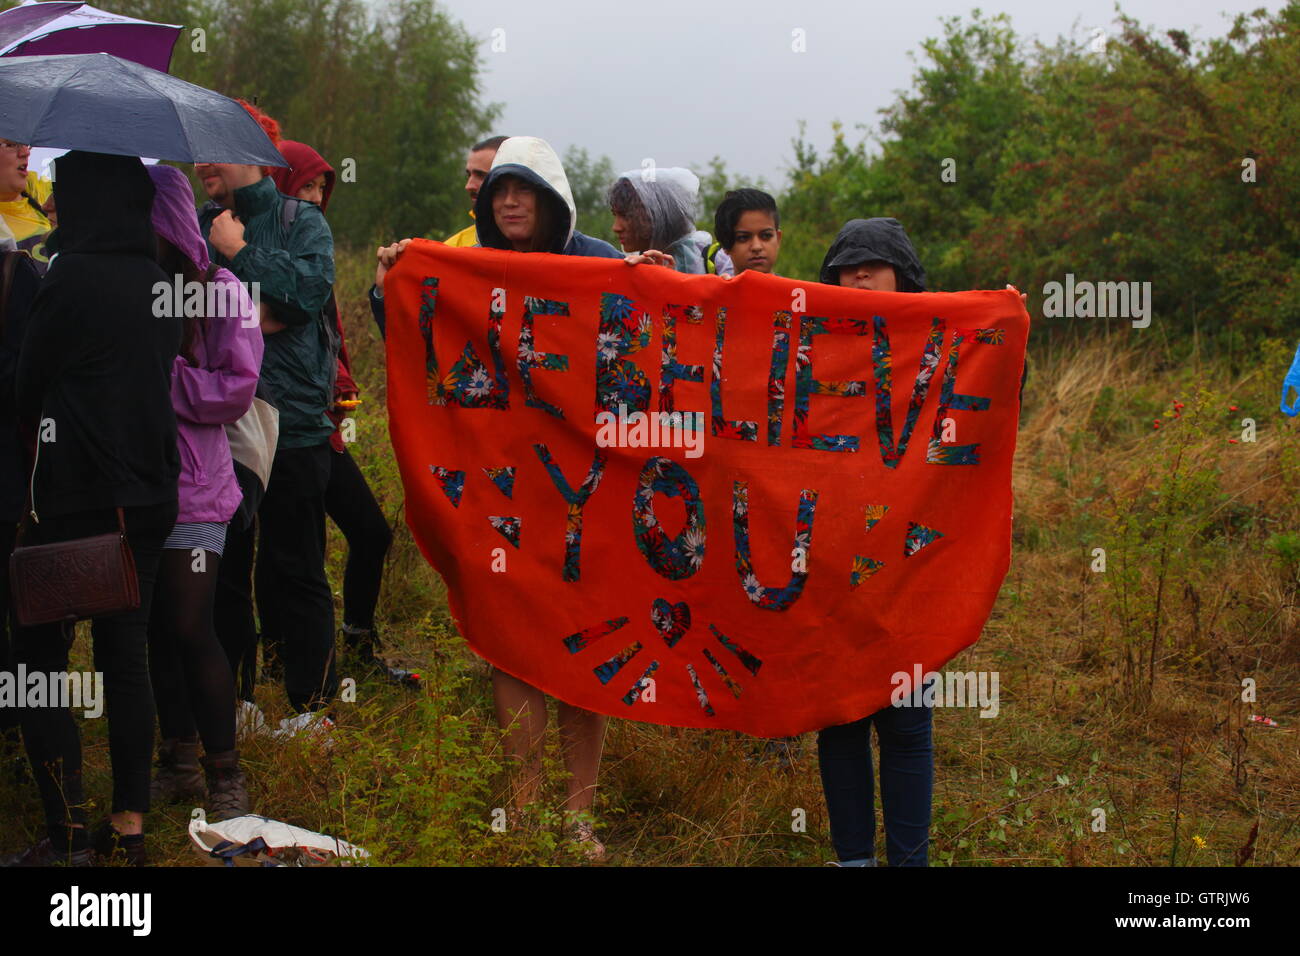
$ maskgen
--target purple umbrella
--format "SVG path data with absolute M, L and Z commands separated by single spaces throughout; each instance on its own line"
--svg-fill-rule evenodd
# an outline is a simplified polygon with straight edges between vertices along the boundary
M 0 13 L 0 57 L 61 54 L 108 53 L 163 72 L 168 72 L 173 47 L 183 27 L 146 21 L 111 13 L 81 2 L 34 2 L 30 1 Z

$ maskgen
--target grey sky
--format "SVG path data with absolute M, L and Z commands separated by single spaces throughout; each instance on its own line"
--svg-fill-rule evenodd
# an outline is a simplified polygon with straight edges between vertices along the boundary
M 749 0 L 740 4 L 707 0 L 658 0 L 654 3 L 578 0 L 439 0 L 480 41 L 486 63 L 485 98 L 505 105 L 498 132 L 542 136 L 561 152 L 573 144 L 610 156 L 619 170 L 638 168 L 646 156 L 660 165 L 687 165 L 701 171 L 711 155 L 722 155 L 733 173 L 764 177 L 772 186 L 783 187 L 799 119 L 807 121 L 807 138 L 820 149 L 831 141 L 831 122 L 839 118 L 856 138 L 854 124 L 877 125 L 877 110 L 893 101 L 895 91 L 909 87 L 921 41 L 941 33 L 940 17 L 968 14 L 977 4 L 923 0 L 884 3 L 855 0 Z M 980 5 L 986 13 L 1007 12 L 1019 37 L 1049 41 L 1072 31 L 1085 41 L 1095 28 L 1115 29 L 1114 0 L 1005 0 Z M 1282 8 L 1282 0 L 1126 0 L 1124 13 L 1158 29 L 1181 28 L 1198 38 L 1223 35 L 1230 21 L 1220 13 Z M 805 30 L 806 53 L 792 52 L 794 29 Z M 492 52 L 493 31 L 499 28 L 506 50 Z

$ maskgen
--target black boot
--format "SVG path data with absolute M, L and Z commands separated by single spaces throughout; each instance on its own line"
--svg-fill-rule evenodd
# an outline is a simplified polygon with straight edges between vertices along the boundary
M 164 805 L 187 800 L 201 806 L 206 795 L 203 776 L 200 769 L 198 757 L 199 740 L 195 737 L 190 739 L 165 739 L 160 742 L 156 766 L 151 784 L 150 793 L 151 802 L 156 805 Z
M 114 828 L 110 820 L 104 820 L 90 835 L 90 843 L 98 863 L 112 862 L 124 858 L 126 863 L 131 866 L 146 866 L 148 862 L 145 850 L 143 834 L 131 835 L 123 835 Z

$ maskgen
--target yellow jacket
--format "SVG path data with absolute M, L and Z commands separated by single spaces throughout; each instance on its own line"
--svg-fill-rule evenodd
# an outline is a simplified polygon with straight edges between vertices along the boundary
M 27 251 L 43 270 L 48 259 L 44 249 L 44 240 L 53 225 L 38 207 L 47 201 L 52 191 L 52 182 L 42 177 L 34 170 L 29 170 L 27 175 L 26 196 L 20 194 L 12 200 L 0 202 L 0 214 L 15 240 L 19 249 Z
M 472 223 L 471 225 L 453 235 L 446 240 L 444 244 L 451 247 L 472 247 L 478 244 L 476 225 Z M 469 215 L 474 218 L 472 210 Z

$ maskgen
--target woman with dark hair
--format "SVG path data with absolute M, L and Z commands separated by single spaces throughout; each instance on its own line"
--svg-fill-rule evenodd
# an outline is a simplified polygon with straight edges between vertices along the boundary
M 359 402 L 359 389 L 352 375 L 343 326 L 333 294 L 325 309 L 336 330 L 340 345 L 333 408 L 327 414 L 336 426 L 331 438 L 331 469 L 325 496 L 325 511 L 342 532 L 349 546 L 343 585 L 344 616 L 341 631 L 345 644 L 370 666 L 381 668 L 392 679 L 410 685 L 401 672 L 392 670 L 375 655 L 380 645 L 374 618 L 383 576 L 385 558 L 392 541 L 392 531 L 364 476 L 346 446 L 338 427 Z M 336 181 L 333 169 L 311 146 L 286 139 L 278 147 L 290 165 L 273 170 L 272 176 L 282 194 L 319 205 L 325 213 Z
M 17 386 L 18 414 L 42 421 L 30 506 L 34 520 L 22 544 L 53 543 L 113 532 L 123 525 L 135 564 L 140 602 L 138 609 L 94 618 L 92 629 L 95 670 L 103 675 L 113 786 L 110 818 L 88 835 L 78 727 L 71 713 L 63 706 L 24 707 L 21 715 L 24 740 L 45 811 L 47 838 L 8 862 L 13 865 L 43 865 L 58 861 L 86 865 L 92 844 L 102 853 L 121 847 L 137 863 L 143 859 L 143 820 L 148 809 L 154 714 L 147 659 L 147 630 L 161 550 L 178 516 L 177 483 L 180 466 L 175 415 L 171 401 L 171 375 L 181 340 L 180 318 L 155 314 L 155 288 L 169 280 L 156 261 L 156 237 L 149 218 L 156 189 L 138 158 L 73 151 L 59 159 L 55 192 L 61 224 L 50 240 L 58 253 L 35 300 L 19 361 Z M 15 664 L 51 675 L 67 671 L 73 628 L 55 624 L 18 630 L 14 643 Z
M 565 171 L 550 144 L 536 137 L 511 137 L 502 144 L 476 198 L 475 213 L 480 246 L 522 252 L 546 252 L 567 255 L 624 258 L 612 245 L 576 231 L 576 208 Z M 493 669 L 494 704 L 498 722 L 506 731 L 505 750 L 523 766 L 516 782 L 514 803 L 518 809 L 535 800 L 541 783 L 542 760 L 548 721 L 546 698 L 542 691 L 499 669 Z M 565 810 L 575 818 L 593 805 L 607 717 L 559 701 L 558 716 L 564 761 L 569 774 Z M 572 833 L 591 861 L 604 858 L 604 850 L 588 821 L 575 819 Z M 382 290 L 384 275 L 409 243 L 409 239 L 378 250 L 377 288 Z M 382 330 L 382 307 L 375 314 Z
M 627 253 L 642 253 L 647 261 L 667 265 L 682 273 L 705 274 L 704 252 L 712 241 L 707 232 L 695 230 L 694 221 L 698 206 L 699 179 L 690 170 L 679 167 L 646 169 L 623 173 L 610 187 L 607 200 L 614 217 L 613 230 Z
M 575 229 L 576 209 L 563 167 L 549 144 L 535 137 L 514 137 L 503 142 L 479 193 L 475 209 L 480 245 L 523 252 L 548 252 L 572 255 L 623 258 L 609 243 L 583 235 Z M 523 765 L 515 796 L 517 808 L 534 800 L 541 783 L 542 758 L 548 721 L 546 698 L 541 690 L 495 667 L 493 673 L 494 703 L 498 722 L 506 731 L 506 750 Z M 569 775 L 565 811 L 575 817 L 593 806 L 607 717 L 559 701 L 558 718 L 563 756 Z M 574 837 L 582 844 L 589 859 L 602 860 L 605 851 L 587 820 L 574 823 Z
M 186 290 L 203 290 L 204 315 L 185 310 L 181 348 L 172 368 L 171 397 L 177 420 L 181 464 L 178 522 L 164 543 L 149 630 L 150 668 L 162 739 L 150 797 L 157 802 L 205 798 L 211 820 L 220 820 L 250 812 L 249 799 L 235 741 L 235 687 L 232 672 L 214 626 L 214 605 L 219 564 L 225 546 L 227 526 L 243 498 L 234 471 L 225 425 L 236 421 L 251 407 L 264 349 L 255 306 L 234 274 L 212 265 L 199 227 L 190 180 L 178 169 L 160 165 L 148 170 L 156 189 L 152 215 L 163 270 Z M 205 752 L 200 773 L 198 752 L 200 738 Z

